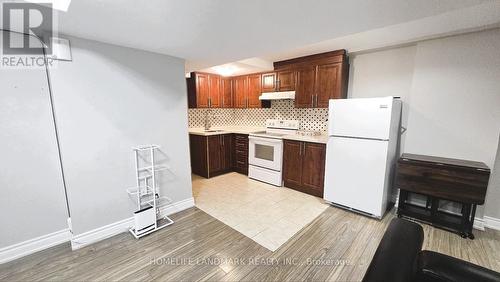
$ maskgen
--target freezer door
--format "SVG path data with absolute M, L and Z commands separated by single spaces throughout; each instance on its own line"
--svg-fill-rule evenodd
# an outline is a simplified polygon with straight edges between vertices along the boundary
M 380 98 L 344 99 L 329 100 L 329 136 L 343 136 L 376 139 L 388 140 L 391 121 L 391 114 L 394 97 L 384 97 Z
M 388 141 L 382 141 L 361 139 L 330 137 L 327 146 L 324 195 L 324 199 L 333 203 L 338 204 L 380 217 L 382 216 L 385 210 L 386 203 L 385 186 L 385 177 Z

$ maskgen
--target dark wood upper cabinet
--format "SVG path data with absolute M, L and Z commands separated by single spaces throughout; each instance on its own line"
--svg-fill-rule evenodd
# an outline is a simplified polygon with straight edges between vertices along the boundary
M 316 70 L 316 77 L 315 92 L 317 97 L 315 99 L 315 107 L 328 107 L 329 99 L 338 99 L 343 98 L 341 93 L 342 81 L 342 63 L 329 63 L 325 64 L 317 65 Z
M 279 77 L 280 71 L 286 71 L 295 70 L 295 87 L 296 95 L 295 106 L 299 108 L 324 108 L 328 107 L 328 99 L 341 99 L 347 97 L 347 88 L 349 67 L 348 66 L 348 59 L 345 50 L 339 50 L 330 52 L 303 57 L 274 63 L 274 67 L 277 71 L 279 80 L 283 86 L 284 79 Z
M 234 90 L 233 99 L 233 106 L 236 108 L 246 108 L 247 106 L 247 78 L 248 77 L 244 76 L 233 77 L 233 92 Z
M 213 108 L 217 108 L 221 106 L 221 80 L 220 76 L 216 75 L 208 75 L 209 79 L 209 107 Z
M 283 167 L 283 178 L 285 186 L 305 193 L 319 197 L 323 197 L 323 192 L 325 168 L 326 145 L 324 144 L 288 140 L 284 140 Z
M 210 91 L 209 76 L 205 74 L 196 74 L 196 88 L 198 104 L 198 107 L 208 107 L 209 105 L 209 95 Z
M 347 55 L 345 50 L 340 50 L 287 60 L 274 63 L 275 72 L 259 73 L 233 77 L 224 77 L 214 74 L 193 72 L 187 80 L 189 108 L 251 108 L 270 107 L 270 101 L 261 101 L 257 98 L 264 92 L 287 91 L 295 91 L 295 107 L 300 108 L 327 108 L 329 99 L 341 99 L 347 97 L 347 89 L 349 68 Z
M 259 100 L 259 96 L 260 96 L 262 92 L 261 85 L 261 75 L 259 74 L 251 74 L 253 75 L 248 75 L 248 79 L 247 106 L 249 108 L 260 108 L 261 106 L 261 101 Z
M 295 107 L 300 108 L 308 108 L 314 106 L 315 93 L 316 71 L 316 66 L 303 66 L 297 70 L 296 74 L 297 82 L 295 92 Z
M 279 91 L 291 91 L 295 90 L 295 86 L 296 72 L 293 70 L 284 70 L 280 71 L 276 72 L 277 87 Z
M 276 72 L 266 73 L 262 74 L 262 92 L 288 91 L 292 91 L 295 90 L 295 77 L 296 75 L 295 70 L 290 69 L 288 70 L 281 70 Z
M 188 99 L 188 104 L 189 108 L 209 108 L 209 89 L 210 87 L 208 74 L 198 73 L 191 73 L 191 77 L 187 79 Z
M 258 99 L 262 92 L 261 74 L 252 74 L 250 75 L 240 76 L 232 78 L 233 86 L 233 107 L 238 108 L 253 108 L 270 107 L 270 101 L 264 101 L 262 102 Z
M 220 86 L 221 92 L 221 107 L 224 108 L 229 108 L 233 107 L 233 86 L 232 79 L 229 77 L 222 77 L 221 80 L 221 88 Z
M 302 142 L 296 141 L 284 140 L 283 165 L 283 179 L 287 187 L 293 186 L 299 187 L 302 182 L 302 173 L 301 175 L 302 167 Z
M 277 75 L 275 72 L 270 72 L 272 73 L 266 73 L 262 74 L 262 92 L 272 92 L 277 91 L 276 79 Z
M 212 74 L 193 72 L 190 77 L 186 79 L 187 83 L 188 95 L 188 104 L 189 108 L 210 108 L 208 107 L 216 108 L 221 107 L 222 100 L 221 87 L 221 79 L 219 75 Z

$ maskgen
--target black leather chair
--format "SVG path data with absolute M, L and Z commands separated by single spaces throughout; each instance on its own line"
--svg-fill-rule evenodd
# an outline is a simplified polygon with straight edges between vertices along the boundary
M 421 226 L 417 224 L 403 219 L 396 218 L 391 221 L 380 243 L 363 279 L 363 281 L 382 281 L 387 282 L 398 281 L 474 281 L 500 281 L 500 273 L 479 266 L 462 260 L 439 253 L 431 251 L 422 251 L 423 237 L 424 234 Z

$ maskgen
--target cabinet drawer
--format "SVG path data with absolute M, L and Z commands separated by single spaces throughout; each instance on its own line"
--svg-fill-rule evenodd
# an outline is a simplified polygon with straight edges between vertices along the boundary
M 248 144 L 245 144 L 235 143 L 235 149 L 241 151 L 248 151 Z
M 248 136 L 244 135 L 235 135 L 235 138 L 236 142 L 241 142 L 248 143 Z
M 238 148 L 236 148 L 235 153 L 236 156 L 241 156 L 248 157 L 248 150 L 244 150 L 244 149 L 242 150 Z
M 237 157 L 235 160 L 236 164 L 248 165 L 248 161 L 247 157 Z
M 246 167 L 248 165 L 246 160 L 236 160 L 236 166 L 241 167 Z
M 238 145 L 244 146 L 248 146 L 248 140 L 244 139 L 246 140 L 242 140 L 237 138 L 235 140 L 235 144 Z

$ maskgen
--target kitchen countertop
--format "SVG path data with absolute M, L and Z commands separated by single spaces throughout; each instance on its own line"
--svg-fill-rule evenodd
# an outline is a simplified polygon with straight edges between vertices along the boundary
M 261 131 L 265 131 L 265 127 L 260 127 L 240 126 L 225 126 L 221 127 L 211 127 L 210 130 L 216 130 L 218 131 L 206 132 L 203 127 L 197 128 L 189 128 L 189 134 L 207 136 L 225 134 L 229 134 L 233 133 L 240 134 L 248 134 Z
M 328 140 L 328 136 L 325 134 L 314 136 L 305 136 L 297 134 L 295 135 L 289 135 L 283 136 L 283 139 L 288 140 L 302 141 L 306 142 L 319 143 L 326 144 Z
M 216 130 L 218 131 L 205 132 L 204 128 L 189 128 L 189 134 L 199 135 L 204 136 L 218 135 L 225 134 L 230 134 L 234 133 L 239 134 L 248 134 L 257 132 L 261 131 L 265 131 L 264 127 L 237 126 L 236 126 L 227 126 L 223 127 L 212 127 L 211 130 Z M 288 140 L 302 141 L 307 142 L 327 144 L 328 136 L 325 134 L 314 136 L 305 136 L 297 134 L 295 135 L 287 135 L 283 136 L 283 139 Z

